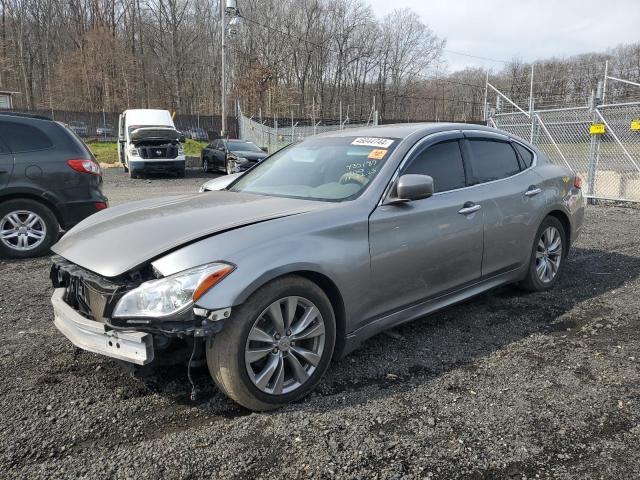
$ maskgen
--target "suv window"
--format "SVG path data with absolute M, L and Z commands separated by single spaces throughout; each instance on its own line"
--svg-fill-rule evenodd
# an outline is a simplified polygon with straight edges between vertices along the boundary
M 506 178 L 519 172 L 520 168 L 515 151 L 510 143 L 501 141 L 480 139 L 470 139 L 469 144 L 472 152 L 471 163 L 477 181 L 481 183 Z
M 530 167 L 533 161 L 533 154 L 530 150 L 523 146 L 517 143 L 513 143 L 513 144 L 518 152 L 524 164 L 525 168 L 526 168 Z
M 52 147 L 53 143 L 47 135 L 38 128 L 28 125 L 9 121 L 1 122 L 2 138 L 12 152 L 17 153 L 46 149 Z
M 428 175 L 432 177 L 434 181 L 434 192 L 441 192 L 461 188 L 466 186 L 465 174 L 463 161 L 458 140 L 453 140 L 440 143 L 430 146 L 415 157 L 403 173 Z

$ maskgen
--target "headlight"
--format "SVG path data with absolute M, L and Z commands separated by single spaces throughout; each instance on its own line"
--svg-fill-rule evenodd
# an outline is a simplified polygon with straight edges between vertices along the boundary
M 129 154 L 132 156 L 139 156 L 139 152 L 138 148 L 134 147 L 130 147 L 129 150 Z
M 185 153 L 184 147 L 181 143 L 178 147 L 178 155 L 184 155 Z
M 228 160 L 231 172 L 236 173 L 240 172 L 240 167 L 243 163 L 247 162 L 247 159 L 242 157 L 237 157 Z
M 236 268 L 232 265 L 221 263 L 212 263 L 184 271 L 161 279 L 145 282 L 135 289 L 127 293 L 120 299 L 113 312 L 113 317 L 140 318 L 164 318 L 181 313 L 190 307 L 211 288 Z

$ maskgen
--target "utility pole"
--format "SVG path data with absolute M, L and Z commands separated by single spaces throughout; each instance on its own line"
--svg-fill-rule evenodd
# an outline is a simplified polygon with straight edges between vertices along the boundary
M 223 0 L 220 0 L 221 40 L 221 130 L 220 134 L 222 138 L 225 138 L 227 134 L 226 115 L 226 61 L 226 44 L 225 46 L 226 32 L 225 5 Z
M 227 98 L 226 85 L 226 47 L 227 27 L 232 26 L 229 30 L 229 34 L 233 35 L 237 33 L 236 27 L 240 18 L 236 0 L 220 0 L 221 41 L 221 137 L 224 138 L 228 135 L 227 128 L 226 105 Z M 228 25 L 226 19 L 228 17 L 232 17 Z

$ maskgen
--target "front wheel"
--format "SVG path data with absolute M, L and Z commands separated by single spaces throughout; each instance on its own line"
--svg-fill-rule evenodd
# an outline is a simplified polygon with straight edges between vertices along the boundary
M 227 320 L 223 331 L 207 342 L 207 361 L 210 373 L 218 387 L 230 398 L 246 408 L 256 411 L 264 411 L 274 409 L 304 397 L 316 386 L 329 365 L 334 349 L 336 332 L 334 312 L 327 296 L 316 284 L 302 277 L 288 276 L 276 280 L 259 289 L 242 305 L 233 311 L 231 318 Z
M 207 158 L 203 158 L 202 161 L 202 168 L 204 172 L 209 172 L 210 170 L 209 162 Z
M 562 224 L 556 217 L 548 216 L 543 221 L 537 231 L 531 255 L 529 266 L 526 277 L 519 285 L 524 289 L 530 291 L 543 291 L 551 289 L 557 282 L 564 267 L 564 262 L 568 246 L 566 242 L 566 233 Z

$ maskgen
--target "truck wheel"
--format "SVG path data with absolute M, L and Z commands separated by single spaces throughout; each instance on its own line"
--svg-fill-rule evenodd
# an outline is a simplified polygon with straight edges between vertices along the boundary
M 255 411 L 265 411 L 274 409 L 304 397 L 314 389 L 327 369 L 333 353 L 336 334 L 334 313 L 330 301 L 322 290 L 314 283 L 305 278 L 292 275 L 275 280 L 259 289 L 242 305 L 234 309 L 221 332 L 207 342 L 207 361 L 210 373 L 220 390 L 242 406 Z
M 50 209 L 36 201 L 28 199 L 14 199 L 0 204 L 0 255 L 11 258 L 25 258 L 41 256 L 47 254 L 51 246 L 58 239 L 60 227 L 56 217 Z

